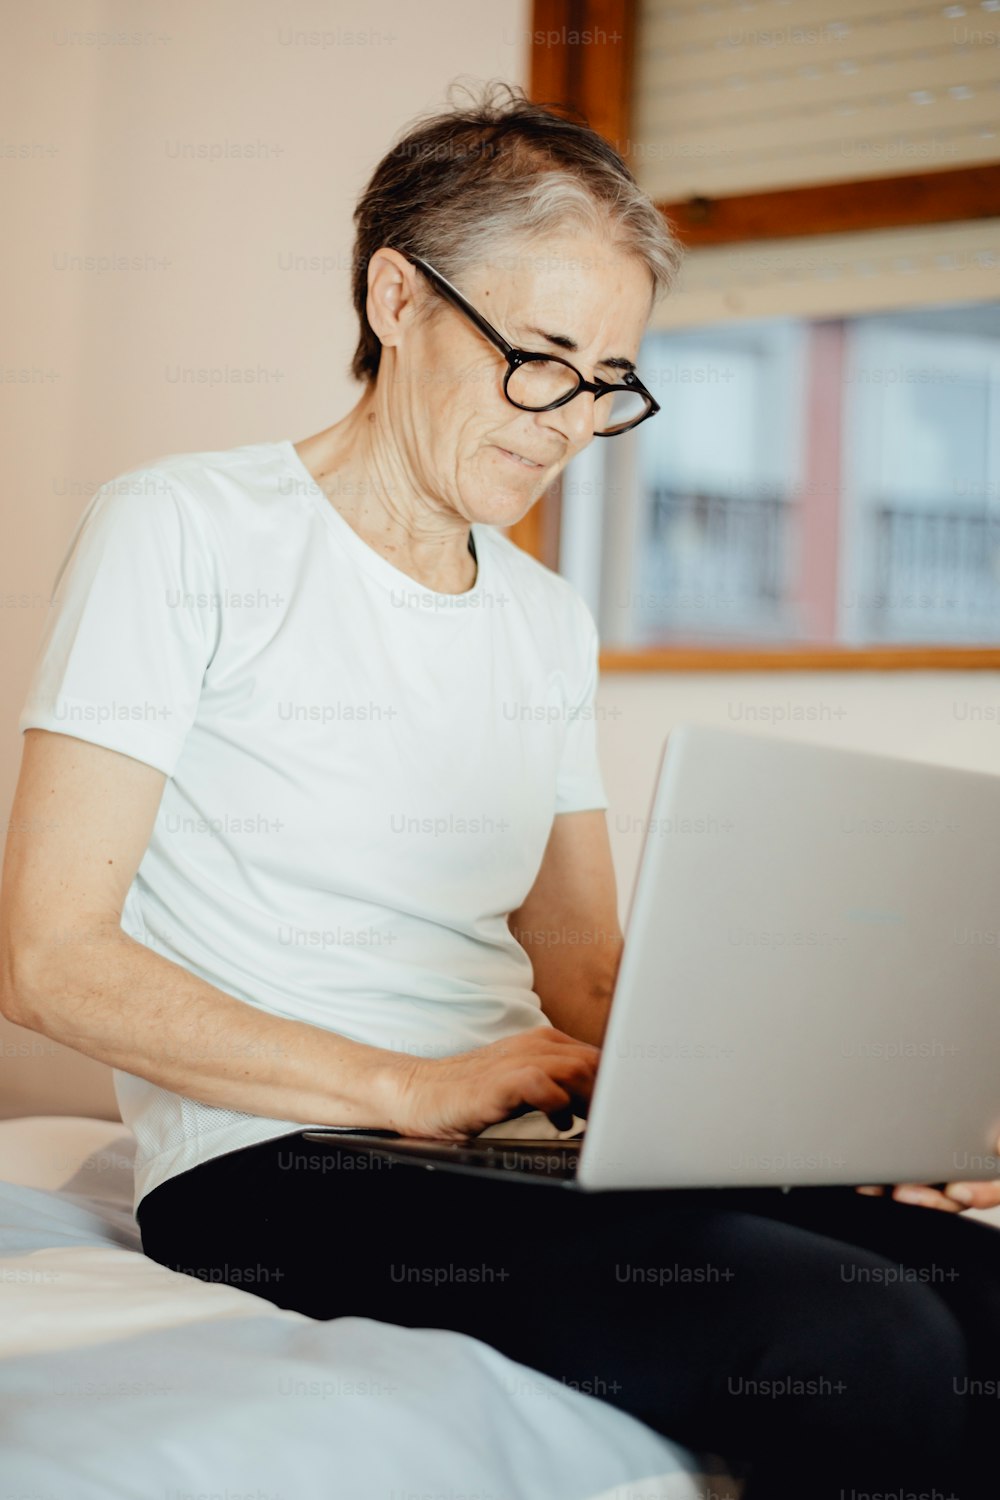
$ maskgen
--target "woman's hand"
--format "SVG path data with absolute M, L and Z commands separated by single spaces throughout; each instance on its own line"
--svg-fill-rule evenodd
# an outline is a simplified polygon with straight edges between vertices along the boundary
M 390 1109 L 392 1127 L 404 1135 L 461 1140 L 509 1117 L 522 1104 L 545 1112 L 559 1129 L 569 1126 L 571 1114 L 586 1115 L 601 1050 L 553 1027 L 542 1025 L 469 1051 L 438 1059 L 410 1059 L 393 1080 L 397 1098 Z
M 896 1185 L 892 1191 L 892 1197 L 900 1201 L 957 1213 L 967 1208 L 986 1209 L 1000 1205 L 1000 1180 L 948 1183 L 943 1190 L 928 1186 L 913 1184 Z M 859 1193 L 869 1195 L 884 1195 L 884 1187 L 867 1185 L 856 1188 Z M 1000 1138 L 996 1144 L 996 1153 L 1000 1157 Z

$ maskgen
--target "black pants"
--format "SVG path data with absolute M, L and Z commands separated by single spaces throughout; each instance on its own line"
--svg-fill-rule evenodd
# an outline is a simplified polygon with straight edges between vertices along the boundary
M 995 1500 L 1000 1493 L 1000 1233 L 993 1227 L 958 1215 L 855 1193 L 851 1188 L 581 1192 L 499 1176 L 487 1179 L 320 1148 L 297 1133 L 215 1158 L 155 1188 L 137 1209 L 144 1252 L 161 1264 L 207 1280 L 223 1280 L 321 1320 L 355 1314 L 405 1326 L 450 1328 L 474 1336 L 526 1365 L 626 1410 L 668 1438 L 723 1459 L 748 1478 L 744 1500 L 855 1500 L 876 1491 L 901 1500 Z

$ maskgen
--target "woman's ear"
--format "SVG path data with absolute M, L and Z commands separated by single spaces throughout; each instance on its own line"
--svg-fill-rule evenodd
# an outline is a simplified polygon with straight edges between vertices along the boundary
M 369 261 L 366 313 L 370 325 L 384 348 L 397 346 L 404 329 L 411 320 L 416 309 L 418 294 L 416 270 L 399 253 L 387 247 L 382 247 L 374 253 Z

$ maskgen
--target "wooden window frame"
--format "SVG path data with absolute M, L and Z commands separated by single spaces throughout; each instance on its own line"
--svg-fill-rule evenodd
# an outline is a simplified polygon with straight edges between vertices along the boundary
M 925 172 L 713 198 L 699 196 L 656 204 L 686 247 L 859 231 L 1000 216 L 1000 162 Z M 533 0 L 530 47 L 529 94 L 539 102 L 566 105 L 578 110 L 628 158 L 637 0 Z M 1000 647 L 913 646 L 839 647 L 673 646 L 601 650 L 602 671 L 791 671 L 1000 670 Z M 558 568 L 561 498 L 558 481 L 508 533 L 513 541 L 552 569 Z

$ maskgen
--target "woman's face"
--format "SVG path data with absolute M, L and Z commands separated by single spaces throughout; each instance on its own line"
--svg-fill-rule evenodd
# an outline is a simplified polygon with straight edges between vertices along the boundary
M 503 393 L 504 357 L 461 312 L 435 293 L 420 272 L 400 259 L 396 268 L 407 266 L 417 298 L 433 297 L 437 303 L 429 319 L 407 317 L 404 304 L 394 319 L 379 378 L 389 402 L 394 438 L 419 490 L 467 520 L 507 526 L 524 516 L 570 460 L 594 438 L 594 397 L 584 392 L 562 407 L 546 412 L 525 412 L 508 403 Z M 515 346 L 565 357 L 589 380 L 622 381 L 622 371 L 605 363 L 610 359 L 636 360 L 651 309 L 652 278 L 644 263 L 581 232 L 515 245 L 462 278 L 461 291 L 475 308 Z M 533 461 L 530 467 L 511 454 Z

